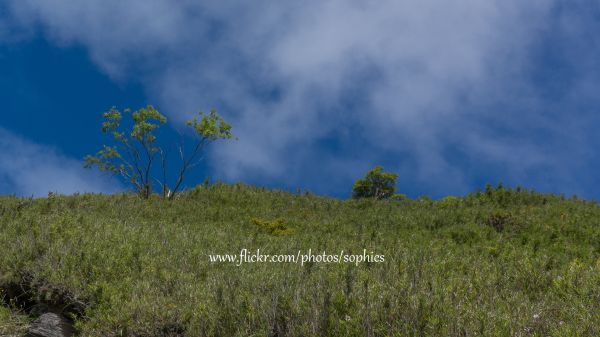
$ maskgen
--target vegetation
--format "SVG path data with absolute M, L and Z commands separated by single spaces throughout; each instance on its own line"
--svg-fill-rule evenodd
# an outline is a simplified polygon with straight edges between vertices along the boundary
M 227 123 L 213 110 L 208 114 L 200 112 L 198 116 L 186 122 L 187 126 L 191 128 L 197 138 L 191 152 L 186 153 L 183 142 L 178 144 L 180 167 L 172 191 L 169 187 L 167 173 L 167 154 L 165 148 L 158 145 L 155 133 L 159 127 L 167 122 L 167 118 L 151 105 L 133 112 L 126 108 L 124 112 L 132 117 L 132 130 L 127 132 L 122 130 L 122 113 L 114 107 L 109 111 L 103 114 L 105 121 L 102 125 L 102 132 L 110 135 L 117 145 L 112 146 L 105 146 L 95 155 L 89 155 L 85 157 L 85 168 L 96 166 L 102 171 L 120 175 L 132 185 L 140 196 L 146 199 L 152 194 L 153 179 L 162 185 L 162 197 L 172 199 L 182 186 L 185 175 L 197 162 L 198 157 L 208 144 L 219 139 L 232 139 L 231 126 Z M 153 166 L 160 157 L 162 180 L 153 177 Z
M 177 200 L 167 203 L 152 195 L 147 201 L 130 194 L 57 196 L 47 199 L 0 198 L 0 285 L 20 284 L 33 299 L 55 303 L 74 315 L 81 336 L 600 336 L 600 208 L 596 203 L 521 190 L 494 188 L 462 197 L 451 197 L 436 201 L 425 199 L 396 201 L 368 199 L 342 201 L 305 194 L 299 195 L 247 186 L 215 184 L 183 192 Z M 294 254 L 299 251 L 360 254 L 364 251 L 385 255 L 385 262 L 341 263 L 245 263 L 209 262 L 209 254 L 238 254 L 242 248 L 272 254 Z
M 11 337 L 20 337 L 25 335 L 27 329 L 28 323 L 28 317 L 24 314 L 20 314 L 10 310 L 10 308 L 0 306 L 0 336 Z
M 361 198 L 367 198 L 384 199 L 393 197 L 396 189 L 396 180 L 398 176 L 397 174 L 388 172 L 382 172 L 383 168 L 381 166 L 377 166 L 368 172 L 365 178 L 356 181 L 353 187 L 353 192 L 352 196 L 356 199 Z M 398 195 L 395 199 L 402 199 L 402 195 Z
M 294 233 L 293 229 L 288 228 L 286 224 L 284 219 L 278 219 L 271 221 L 253 218 L 252 221 L 255 225 L 262 229 L 269 234 L 277 236 L 281 236 L 290 235 Z

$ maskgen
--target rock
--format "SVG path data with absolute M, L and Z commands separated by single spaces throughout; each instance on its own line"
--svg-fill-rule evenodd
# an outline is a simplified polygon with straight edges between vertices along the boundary
M 51 312 L 46 312 L 40 316 L 34 321 L 31 324 L 25 337 L 69 337 L 73 335 L 73 330 L 72 325 L 64 316 Z

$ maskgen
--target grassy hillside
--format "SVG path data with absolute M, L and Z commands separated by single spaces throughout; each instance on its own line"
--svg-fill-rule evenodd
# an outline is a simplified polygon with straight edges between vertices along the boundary
M 112 195 L 53 196 L 47 199 L 0 198 L 0 284 L 6 290 L 25 289 L 31 301 L 42 302 L 75 315 L 77 327 L 83 336 L 304 336 L 321 335 L 348 336 L 600 336 L 600 207 L 590 202 L 528 192 L 501 189 L 433 202 L 427 199 L 398 201 L 340 200 L 268 190 L 240 185 L 219 185 L 199 187 L 168 203 L 160 199 L 142 200 L 130 194 Z M 330 263 L 210 263 L 208 254 L 239 254 L 242 248 L 267 254 L 323 254 L 383 254 L 385 262 Z M 0 313 L 0 326 L 15 316 Z

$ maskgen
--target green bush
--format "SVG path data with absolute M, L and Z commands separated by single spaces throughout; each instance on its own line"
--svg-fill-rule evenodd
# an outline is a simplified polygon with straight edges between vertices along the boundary
M 409 198 L 404 194 L 395 194 L 391 196 L 392 201 L 393 200 L 400 201 L 406 200 Z
M 10 308 L 0 306 L 0 336 L 23 336 L 27 331 L 29 319 L 25 313 L 19 312 L 11 312 Z M 0 300 L 3 294 L 0 291 Z
M 354 184 L 352 198 L 374 198 L 379 200 L 389 198 L 393 196 L 396 190 L 396 180 L 398 176 L 397 174 L 388 172 L 382 172 L 383 168 L 381 166 L 377 166 L 368 172 L 365 178 L 357 180 Z
M 285 220 L 280 218 L 272 221 L 255 218 L 253 218 L 252 221 L 254 224 L 271 235 L 278 236 L 285 236 L 290 235 L 294 233 L 293 229 L 289 228 L 286 223 Z
M 459 197 L 453 196 L 448 196 L 441 199 L 437 202 L 438 207 L 445 209 L 449 209 L 459 207 L 462 201 L 463 200 Z

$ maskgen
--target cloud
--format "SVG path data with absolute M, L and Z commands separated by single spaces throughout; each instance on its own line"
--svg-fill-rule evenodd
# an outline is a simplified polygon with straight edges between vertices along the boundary
M 22 196 L 33 196 L 38 197 L 45 196 L 49 191 L 64 194 L 71 194 L 77 192 L 88 192 L 111 193 L 122 189 L 117 181 L 109 177 L 92 171 L 86 170 L 82 167 L 82 161 L 67 157 L 50 147 L 36 144 L 4 129 L 0 128 L 0 195 L 9 192 Z
M 591 141 L 590 122 L 597 117 L 578 106 L 596 100 L 594 93 L 600 82 L 598 74 L 586 71 L 597 67 L 598 47 L 590 45 L 589 25 L 596 25 L 585 10 L 586 0 L 565 8 L 560 1 L 487 1 L 467 0 L 444 2 L 430 0 L 384 1 L 333 0 L 307 3 L 256 1 L 250 2 L 147 1 L 49 1 L 13 0 L 9 4 L 13 18 L 27 27 L 36 26 L 60 45 L 79 44 L 87 47 L 93 60 L 115 80 L 140 80 L 151 97 L 156 97 L 168 115 L 179 121 L 198 109 L 218 108 L 232 123 L 240 141 L 220 146 L 211 155 L 214 170 L 227 178 L 276 181 L 288 186 L 303 184 L 328 193 L 321 183 L 328 182 L 329 190 L 337 190 L 378 162 L 404 174 L 405 183 L 419 184 L 424 191 L 464 193 L 473 187 L 475 170 L 490 180 L 496 177 L 517 183 L 546 187 L 549 175 L 553 186 L 578 191 L 571 170 L 587 175 L 594 168 L 574 163 L 590 158 L 580 150 Z M 567 69 L 560 79 L 571 76 L 571 82 L 555 84 L 561 95 L 549 95 L 555 70 L 543 51 L 551 46 L 566 53 L 556 61 Z M 540 169 L 547 175 L 540 179 Z

